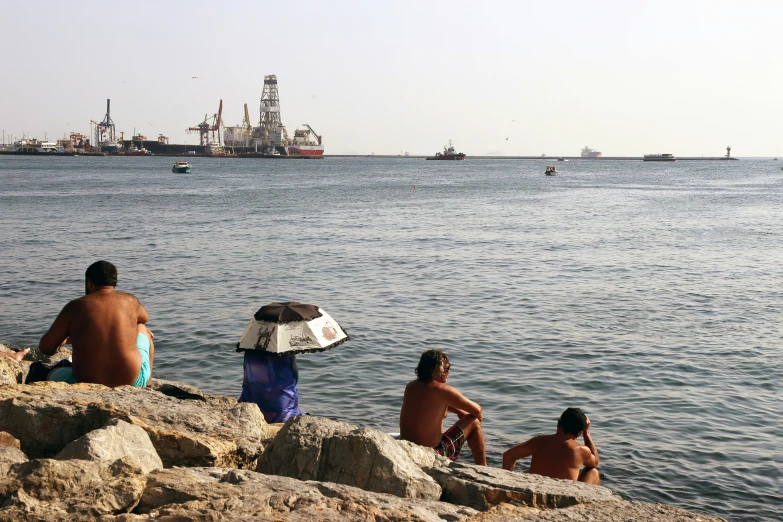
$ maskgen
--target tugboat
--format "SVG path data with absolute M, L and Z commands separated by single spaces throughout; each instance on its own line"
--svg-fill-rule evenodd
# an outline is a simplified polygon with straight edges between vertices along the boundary
M 547 176 L 555 176 L 557 175 L 557 171 L 555 166 L 554 165 L 550 165 L 546 167 L 545 174 Z
M 455 149 L 452 144 L 450 139 L 448 147 L 444 146 L 444 152 L 437 152 L 434 156 L 426 157 L 426 160 L 464 160 L 466 156 L 463 152 L 457 153 Z
M 190 164 L 183 160 L 178 160 L 174 165 L 172 169 L 172 173 L 190 173 L 192 168 Z

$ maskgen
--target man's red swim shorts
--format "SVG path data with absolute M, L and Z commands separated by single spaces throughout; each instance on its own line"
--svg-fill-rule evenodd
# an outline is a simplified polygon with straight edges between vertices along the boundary
M 461 427 L 455 424 L 444 433 L 439 444 L 434 448 L 437 453 L 448 458 L 454 462 L 458 459 L 461 448 L 465 441 L 465 434 Z

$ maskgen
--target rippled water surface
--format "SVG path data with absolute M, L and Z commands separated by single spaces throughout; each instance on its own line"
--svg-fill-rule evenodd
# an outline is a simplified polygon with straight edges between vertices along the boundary
M 544 177 L 544 161 L 427 162 L 417 159 L 336 159 L 304 161 L 193 158 L 191 175 L 171 174 L 171 158 L 48 158 L 0 156 L 0 343 L 34 346 L 64 304 L 82 293 L 84 269 L 99 258 L 118 265 L 121 289 L 136 294 L 149 311 L 156 336 L 155 376 L 194 383 L 209 393 L 239 395 L 243 358 L 232 349 L 253 311 L 273 300 L 297 300 L 321 305 L 349 331 L 352 340 L 331 352 L 299 356 L 301 406 L 309 412 L 395 432 L 402 394 L 423 349 L 444 348 L 452 361 L 451 383 L 484 407 L 490 465 L 499 466 L 503 450 L 535 434 L 552 432 L 563 408 L 581 405 L 592 419 L 604 484 L 629 499 L 663 502 L 734 520 L 778 520 L 781 508 L 780 470 L 781 284 L 783 277 L 783 170 L 773 161 L 644 163 L 601 161 L 560 163 L 558 178 Z

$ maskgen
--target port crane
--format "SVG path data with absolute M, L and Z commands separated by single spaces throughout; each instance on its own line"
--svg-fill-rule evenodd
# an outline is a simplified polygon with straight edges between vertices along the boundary
M 322 144 L 322 136 L 317 134 L 312 128 L 309 124 L 305 123 L 304 126 L 308 128 L 311 133 L 315 136 L 317 140 L 317 144 L 320 145 Z
M 220 129 L 222 124 L 222 100 L 221 98 L 218 112 L 212 116 L 205 115 L 204 120 L 200 123 L 185 130 L 189 133 L 199 133 L 200 137 L 199 142 L 200 146 L 222 146 L 222 142 L 220 133 Z
M 107 99 L 107 111 L 103 121 L 99 122 L 92 120 L 89 121 L 95 125 L 95 144 L 99 146 L 103 144 L 112 144 L 116 142 L 115 125 L 110 115 L 110 99 Z

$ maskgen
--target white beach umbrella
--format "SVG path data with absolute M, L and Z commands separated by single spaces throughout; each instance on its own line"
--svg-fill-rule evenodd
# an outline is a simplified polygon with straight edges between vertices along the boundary
M 349 339 L 348 335 L 333 318 L 317 306 L 295 302 L 274 303 L 263 306 L 258 310 L 246 327 L 237 346 L 238 351 L 257 350 L 272 354 L 291 354 L 323 351 L 333 348 Z

